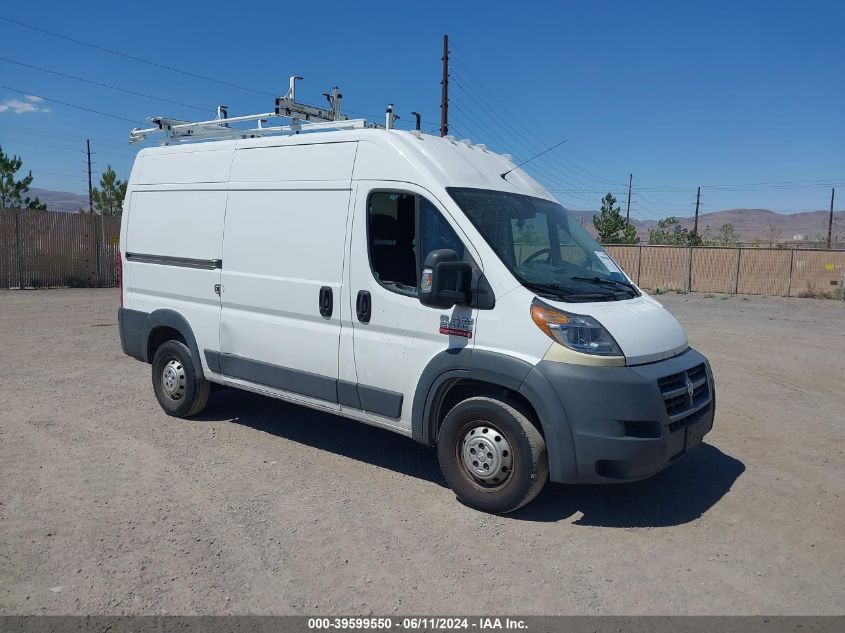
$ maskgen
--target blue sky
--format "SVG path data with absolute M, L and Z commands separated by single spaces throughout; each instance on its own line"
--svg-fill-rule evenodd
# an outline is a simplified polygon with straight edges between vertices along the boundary
M 25 4 L 11 3 L 0 10 L 0 15 L 85 42 L 257 91 L 251 92 L 165 70 L 0 20 L 0 85 L 139 122 L 154 114 L 193 119 L 210 118 L 217 103 L 229 105 L 231 115 L 272 111 L 273 95 L 285 92 L 289 74 L 303 75 L 297 99 L 318 104 L 333 84 L 342 87 L 344 110 L 382 117 L 385 105 L 392 101 L 406 126 L 414 109 L 422 113 L 427 131 L 439 125 L 441 35 L 447 31 L 453 48 L 451 121 L 454 133 L 523 159 L 565 138 L 566 144 L 526 167 L 569 208 L 596 209 L 603 192 L 611 189 L 624 204 L 628 173 L 634 173 L 632 216 L 643 219 L 692 213 L 696 186 L 702 185 L 702 212 L 738 207 L 764 207 L 783 212 L 828 208 L 831 185 L 841 186 L 840 202 L 845 195 L 845 3 L 840 1 L 580 2 L 353 2 L 287 3 L 265 8 L 217 2 L 152 4 L 87 1 L 82 9 L 50 0 L 27 12 Z M 129 174 L 134 150 L 125 143 L 132 123 L 0 88 L 0 142 L 5 150 L 22 156 L 35 177 L 33 186 L 84 193 L 84 138 L 91 138 L 97 170 L 111 163 L 122 178 Z M 199 110 L 132 95 L 25 67 L 20 63 L 194 106 Z

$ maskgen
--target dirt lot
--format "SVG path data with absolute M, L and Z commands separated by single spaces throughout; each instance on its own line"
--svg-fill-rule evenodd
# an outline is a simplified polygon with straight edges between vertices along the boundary
M 202 419 L 182 422 L 163 415 L 151 392 L 148 366 L 121 355 L 116 324 L 117 292 L 113 290 L 0 291 L 0 613 L 181 613 L 365 613 L 676 614 L 735 613 L 842 614 L 845 603 L 845 507 L 845 306 L 829 301 L 750 297 L 660 296 L 686 327 L 692 344 L 711 359 L 719 388 L 716 424 L 706 445 L 657 477 L 636 484 L 588 487 L 549 485 L 534 504 L 505 519 L 481 514 L 460 505 L 442 480 L 433 451 L 394 434 L 231 389 L 215 393 Z

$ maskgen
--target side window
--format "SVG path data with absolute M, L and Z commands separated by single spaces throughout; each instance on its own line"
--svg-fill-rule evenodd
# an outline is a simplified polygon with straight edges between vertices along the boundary
M 465 247 L 454 231 L 439 211 L 426 198 L 420 198 L 420 224 L 421 244 L 422 248 L 420 260 L 423 264 L 427 256 L 432 251 L 442 249 L 450 249 L 456 252 L 459 259 L 463 259 L 465 254 Z
M 464 245 L 434 205 L 423 197 L 412 194 L 399 192 L 374 192 L 369 195 L 367 206 L 368 250 L 372 272 L 381 285 L 393 291 L 411 296 L 416 296 L 420 268 L 428 253 L 434 250 L 448 248 L 456 251 L 460 259 L 465 255 Z M 419 226 L 419 240 L 416 234 Z

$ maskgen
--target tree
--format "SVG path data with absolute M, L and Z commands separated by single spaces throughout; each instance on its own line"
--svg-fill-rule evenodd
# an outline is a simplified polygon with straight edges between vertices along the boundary
M 688 232 L 687 237 L 687 246 L 703 246 L 705 243 L 703 236 L 693 230 Z
M 740 246 L 741 242 L 740 237 L 732 223 L 726 223 L 720 227 L 717 235 L 709 242 L 713 245 L 720 246 Z
M 34 200 L 23 196 L 28 190 L 33 178 L 31 170 L 25 178 L 17 180 L 16 175 L 22 166 L 22 159 L 17 156 L 7 156 L 0 145 L 0 210 L 15 207 L 22 207 L 30 209 L 46 210 L 46 204 L 42 203 L 37 196 Z
M 123 203 L 126 193 L 127 183 L 117 179 L 117 176 L 110 164 L 101 176 L 100 185 L 101 189 L 93 188 L 92 193 L 92 198 L 95 211 L 99 212 L 101 215 L 118 216 L 122 214 Z
M 634 244 L 639 242 L 635 227 L 621 216 L 620 207 L 614 207 L 617 199 L 609 192 L 603 199 L 600 214 L 593 216 L 593 223 L 598 233 L 598 241 L 605 244 Z
M 649 244 L 656 245 L 697 246 L 702 245 L 703 241 L 700 235 L 694 231 L 681 227 L 680 222 L 677 217 L 672 216 L 659 220 L 657 228 L 649 230 Z

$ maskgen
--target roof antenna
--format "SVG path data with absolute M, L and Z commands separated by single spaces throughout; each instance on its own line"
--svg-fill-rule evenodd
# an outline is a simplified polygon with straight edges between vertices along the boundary
M 511 169 L 501 174 L 502 179 L 506 180 L 506 176 L 513 171 L 521 167 L 526 164 L 558 147 L 568 141 L 565 139 L 556 144 L 541 152 L 524 161 L 518 165 Z
M 393 129 L 394 125 L 394 121 L 398 120 L 401 118 L 394 113 L 393 105 L 392 103 L 387 106 L 386 113 L 386 118 L 385 129 L 389 130 Z

